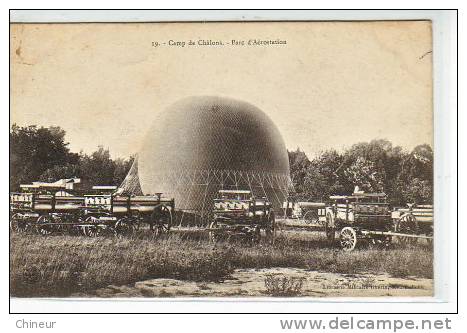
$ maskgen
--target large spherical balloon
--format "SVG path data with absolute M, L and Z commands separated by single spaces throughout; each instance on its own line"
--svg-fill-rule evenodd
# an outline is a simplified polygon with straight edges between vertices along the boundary
M 213 199 L 219 189 L 228 189 L 251 190 L 255 196 L 268 198 L 278 209 L 285 198 L 290 183 L 288 154 L 283 140 L 277 128 L 264 112 L 249 103 L 222 97 L 201 96 L 186 98 L 170 106 L 155 119 L 148 133 L 134 165 L 122 186 L 147 194 L 161 192 L 165 195 L 175 197 L 176 208 L 202 215 L 211 211 Z

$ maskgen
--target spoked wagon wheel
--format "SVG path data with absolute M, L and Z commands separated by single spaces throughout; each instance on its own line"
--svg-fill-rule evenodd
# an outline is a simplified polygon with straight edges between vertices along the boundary
M 216 220 L 215 222 L 215 220 L 211 222 L 209 226 L 209 233 L 208 231 L 209 241 L 212 243 L 216 243 L 219 239 L 219 231 L 215 229 L 219 229 L 219 227 Z
M 318 220 L 318 216 L 316 211 L 313 210 L 309 210 L 304 214 L 303 219 L 306 224 L 311 224 L 316 221 Z
M 347 252 L 354 250 L 357 244 L 357 234 L 355 230 L 351 227 L 345 227 L 341 230 L 340 235 L 340 244 L 343 250 Z
M 130 236 L 134 233 L 135 229 L 134 224 L 132 219 L 128 218 L 120 218 L 116 223 L 114 227 L 115 234 L 119 237 Z
M 411 214 L 406 214 L 401 217 L 396 225 L 396 232 L 402 233 L 413 234 L 418 234 L 419 232 L 419 227 L 418 222 L 415 217 Z M 407 237 L 400 237 L 400 241 L 403 243 L 409 244 L 413 244 L 417 242 L 418 240 L 417 238 Z
M 13 232 L 17 233 L 21 233 L 27 231 L 28 227 L 28 224 L 26 220 L 21 217 L 23 216 L 19 213 L 16 213 L 12 215 L 10 219 L 10 230 Z
M 266 239 L 267 243 L 272 244 L 274 244 L 275 239 L 276 235 L 276 230 L 275 217 L 273 213 L 271 215 L 270 213 L 268 224 L 265 230 L 266 235 Z
M 158 236 L 169 232 L 171 228 L 172 224 L 172 213 L 169 208 L 165 206 L 156 207 L 153 212 L 151 216 L 151 230 L 154 224 L 155 229 L 153 229 L 155 235 Z
M 140 215 L 139 211 L 134 211 L 131 217 L 131 222 L 133 229 L 134 232 L 139 231 L 140 227 L 140 221 L 142 220 L 141 213 Z
M 325 232 L 327 240 L 331 243 L 333 243 L 335 239 L 335 229 L 333 226 L 333 218 L 331 213 L 327 213 L 326 217 L 325 228 Z
M 96 237 L 100 235 L 101 234 L 101 230 L 99 226 L 95 225 L 96 223 L 96 218 L 92 216 L 89 216 L 89 217 L 85 219 L 85 224 L 86 224 L 82 229 L 85 236 L 92 237 Z
M 259 244 L 261 240 L 261 230 L 260 226 L 256 226 L 255 230 L 252 232 L 251 237 L 251 242 L 254 244 Z
M 46 235 L 50 235 L 53 231 L 53 226 L 49 224 L 52 223 L 52 218 L 48 215 L 42 215 L 37 219 L 36 224 L 36 231 L 40 234 L 46 236 Z

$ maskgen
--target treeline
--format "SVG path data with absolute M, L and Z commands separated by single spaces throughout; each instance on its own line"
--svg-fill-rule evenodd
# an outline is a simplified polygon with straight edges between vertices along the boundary
M 292 181 L 294 186 L 294 191 L 291 195 L 295 200 L 312 201 L 326 201 L 330 195 L 337 194 L 347 195 L 353 193 L 354 187 L 357 186 L 366 192 L 385 192 L 388 196 L 390 203 L 394 205 L 404 205 L 408 203 L 432 203 L 433 191 L 433 152 L 431 146 L 425 144 L 417 146 L 410 152 L 405 152 L 401 147 L 392 145 L 388 140 L 372 140 L 374 141 L 355 144 L 343 152 L 332 150 L 325 151 L 310 160 L 302 150 L 289 151 L 289 157 Z
M 112 159 L 109 150 L 101 147 L 91 154 L 77 153 L 71 152 L 68 147 L 69 143 L 65 141 L 65 131 L 59 127 L 46 127 L 31 126 L 21 127 L 13 124 L 10 133 L 10 191 L 19 191 L 19 185 L 39 181 L 52 182 L 64 178 L 77 177 L 81 179 L 85 188 L 89 188 L 94 185 L 120 185 L 132 164 L 134 158 L 124 159 L 120 158 Z
M 392 205 L 404 205 L 408 203 L 431 203 L 433 192 L 433 150 L 428 144 L 420 145 L 408 152 L 386 140 L 374 140 L 368 143 L 359 143 L 342 152 L 331 150 L 325 151 L 310 160 L 302 150 L 288 151 L 294 192 L 290 196 L 296 200 L 313 201 L 326 201 L 332 194 L 351 194 L 356 186 L 367 192 L 386 192 Z M 101 147 L 91 154 L 77 153 L 71 152 L 65 139 L 65 131 L 59 127 L 46 127 L 31 126 L 21 127 L 13 125 L 10 132 L 10 191 L 19 190 L 19 185 L 39 180 L 50 182 L 63 178 L 80 177 L 86 187 L 97 185 L 120 185 L 133 163 L 133 157 L 112 159 L 108 150 Z

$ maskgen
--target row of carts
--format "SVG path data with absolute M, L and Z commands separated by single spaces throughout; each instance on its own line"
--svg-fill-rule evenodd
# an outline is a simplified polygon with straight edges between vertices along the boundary
M 81 234 L 91 237 L 108 234 L 113 235 L 132 235 L 135 231 L 145 228 L 158 235 L 166 233 L 171 229 L 175 214 L 175 206 L 174 199 L 165 197 L 160 193 L 142 196 L 126 195 L 118 192 L 115 187 L 105 186 L 96 186 L 90 191 L 82 192 L 48 185 L 16 193 L 10 193 L 10 229 L 14 232 L 34 231 L 43 235 L 61 232 Z M 433 239 L 433 207 L 429 205 L 412 205 L 390 209 L 385 193 L 370 193 L 356 192 L 349 196 L 331 196 L 328 204 L 308 202 L 284 203 L 286 215 L 313 227 L 323 230 L 328 240 L 334 243 L 337 239 L 343 250 L 350 251 L 354 249 L 360 244 L 367 243 L 388 245 L 395 236 L 402 242 L 412 243 L 425 238 L 429 244 Z M 213 241 L 238 235 L 246 236 L 257 242 L 263 233 L 269 242 L 273 242 L 276 231 L 275 213 L 271 203 L 265 198 L 257 198 L 248 190 L 220 190 L 213 204 L 213 216 L 206 230 Z
M 137 196 L 117 194 L 114 187 L 104 186 L 96 186 L 90 191 L 82 192 L 51 187 L 43 188 L 39 187 L 35 190 L 26 192 L 10 193 L 10 230 L 16 232 L 33 231 L 43 235 L 47 235 L 58 232 L 77 233 L 92 237 L 104 234 L 125 235 L 131 234 L 144 226 L 148 226 L 150 230 L 157 234 L 165 233 L 169 231 L 172 225 L 175 204 L 173 199 L 163 197 L 161 193 L 145 196 Z
M 304 225 L 324 229 L 327 239 L 333 242 L 338 234 L 338 240 L 343 250 L 350 251 L 354 249 L 360 244 L 367 243 L 388 245 L 395 236 L 400 242 L 413 243 L 420 239 L 424 239 L 431 244 L 433 239 L 433 205 L 420 205 L 410 204 L 405 207 L 396 207 L 391 210 L 385 193 L 370 193 L 356 192 L 349 196 L 330 196 L 330 204 L 310 202 L 284 202 L 285 215 L 303 222 Z

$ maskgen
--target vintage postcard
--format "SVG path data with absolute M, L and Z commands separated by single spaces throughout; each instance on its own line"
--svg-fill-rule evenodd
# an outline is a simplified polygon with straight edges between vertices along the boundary
M 74 298 L 226 298 L 430 297 L 434 295 L 433 244 L 433 143 L 432 21 L 416 21 L 111 23 L 11 24 L 10 31 L 10 296 L 17 298 L 45 297 Z

